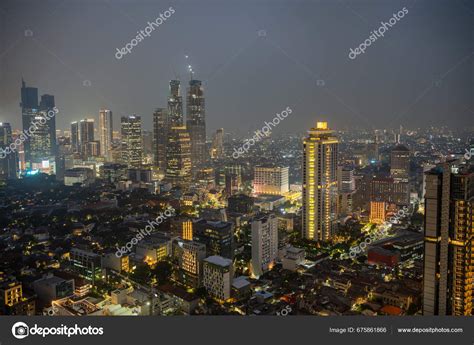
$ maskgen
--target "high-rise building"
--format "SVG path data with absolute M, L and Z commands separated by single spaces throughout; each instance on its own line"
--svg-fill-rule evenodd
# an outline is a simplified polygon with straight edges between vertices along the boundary
M 182 98 L 180 91 L 180 80 L 171 80 L 169 84 L 170 94 L 168 100 L 168 122 L 167 124 L 168 128 L 175 127 L 180 127 L 184 125 L 183 117 Z
M 254 169 L 254 178 L 253 185 L 255 194 L 262 194 L 283 195 L 289 191 L 289 167 L 267 166 L 256 166 Z
M 410 153 L 409 149 L 403 145 L 399 144 L 391 150 L 391 160 L 390 173 L 392 177 L 396 180 L 402 181 L 404 182 L 408 182 L 409 175 Z
M 190 80 L 187 92 L 187 101 L 186 105 L 187 111 L 187 128 L 189 132 L 191 141 L 191 158 L 193 169 L 193 171 L 196 171 L 206 163 L 208 158 L 207 154 L 208 154 L 206 146 L 206 133 L 205 110 L 205 102 L 202 84 L 201 80 Z
M 71 123 L 71 147 L 73 152 L 76 153 L 80 153 L 80 136 L 79 123 L 76 121 L 75 121 Z
M 130 167 L 140 167 L 142 163 L 143 152 L 142 135 L 142 129 L 141 116 L 131 115 L 130 116 L 121 118 L 121 132 L 122 136 L 121 143 L 121 154 L 122 162 L 126 164 Z
M 354 169 L 352 167 L 344 166 L 338 166 L 337 175 L 338 173 L 338 191 L 344 193 L 348 192 L 352 192 L 356 189 L 355 188 Z
M 223 140 L 224 134 L 224 128 L 219 128 L 221 129 L 217 129 L 215 133 L 213 138 L 212 143 L 210 154 L 211 159 L 222 159 L 224 154 Z
M 38 88 L 28 87 L 22 79 L 21 95 L 22 123 L 24 132 L 29 133 L 29 137 L 23 142 L 24 150 L 24 158 L 26 170 L 39 169 L 49 167 L 49 162 L 54 161 L 54 156 L 56 153 L 56 133 L 55 116 L 51 116 L 47 117 L 48 112 L 54 108 L 54 96 L 50 95 L 42 95 L 40 104 L 38 104 Z
M 273 213 L 268 215 L 260 215 L 254 218 L 251 223 L 252 253 L 252 258 L 251 263 L 252 273 L 255 277 L 259 277 L 269 270 L 271 270 L 275 262 L 278 252 L 278 219 Z
M 219 256 L 211 256 L 204 259 L 203 268 L 203 285 L 212 297 L 219 301 L 225 301 L 229 299 L 231 295 L 231 289 L 233 277 L 233 265 L 232 260 Z
M 12 131 L 11 127 L 9 123 L 0 123 L 0 181 L 11 179 L 15 179 L 17 176 L 18 152 L 11 151 L 8 155 L 5 150 L 7 146 L 8 146 L 13 142 L 12 137 Z
M 79 135 L 80 149 L 80 153 L 85 156 L 88 144 L 90 142 L 94 141 L 94 119 L 90 119 L 86 118 L 86 119 L 81 120 L 79 124 Z
M 51 155 L 57 155 L 56 130 L 56 121 L 55 117 L 50 117 L 47 123 L 47 128 L 49 129 L 48 136 L 50 141 L 51 149 Z M 41 96 L 40 103 L 40 109 L 43 113 L 44 117 L 48 112 L 54 112 L 55 104 L 55 99 L 53 95 L 45 94 Z
M 160 172 L 164 173 L 166 170 L 166 148 L 168 140 L 168 127 L 167 110 L 163 108 L 157 108 L 153 114 L 153 150 L 154 166 L 159 169 Z
M 221 221 L 211 221 L 203 219 L 199 219 L 193 223 L 193 240 L 206 245 L 207 256 L 218 255 L 230 259 L 234 258 L 233 238 L 234 232 L 234 228 L 233 223 Z
M 203 266 L 203 261 L 206 256 L 206 247 L 204 244 L 193 241 L 187 241 L 178 238 L 173 243 L 173 254 L 178 266 L 176 271 L 175 269 L 175 276 L 176 280 L 186 287 L 197 288 L 202 286 Z
M 303 237 L 310 240 L 330 240 L 335 230 L 335 223 L 337 215 L 337 169 L 338 147 L 339 142 L 333 130 L 329 129 L 326 122 L 318 122 L 316 128 L 311 129 L 304 141 L 303 170 L 303 209 L 302 213 Z
M 470 316 L 474 315 L 473 303 L 474 293 L 474 219 L 473 215 L 474 205 L 474 169 L 459 165 L 460 161 L 450 161 L 438 165 L 426 173 L 424 248 L 423 307 L 423 315 L 443 315 Z
M 191 146 L 189 134 L 184 126 L 179 127 L 171 127 L 168 134 L 168 141 L 166 149 L 166 180 L 174 184 L 181 185 L 188 185 L 191 181 Z
M 113 118 L 112 111 L 105 109 L 101 109 L 99 113 L 99 124 L 100 146 L 100 153 L 107 161 L 111 160 L 112 141 L 113 127 Z

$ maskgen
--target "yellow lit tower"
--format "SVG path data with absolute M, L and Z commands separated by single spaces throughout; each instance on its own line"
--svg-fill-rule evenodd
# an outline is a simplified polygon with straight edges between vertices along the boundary
M 307 136 L 304 140 L 303 169 L 303 193 L 302 234 L 304 238 L 315 241 L 325 241 L 330 240 L 335 230 L 335 224 L 337 213 L 337 168 L 338 146 L 339 141 L 333 130 L 328 128 L 327 122 L 317 122 L 316 128 L 311 128 Z

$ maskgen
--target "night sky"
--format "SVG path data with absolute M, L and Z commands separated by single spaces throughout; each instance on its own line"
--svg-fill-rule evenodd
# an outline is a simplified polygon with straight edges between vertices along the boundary
M 71 121 L 89 117 L 98 118 L 99 107 L 112 109 L 116 129 L 121 115 L 136 114 L 143 116 L 144 129 L 151 129 L 153 108 L 166 106 L 169 80 L 179 77 L 185 87 L 189 79 L 187 64 L 193 65 L 196 79 L 204 80 L 208 134 L 221 126 L 228 132 L 241 134 L 258 129 L 289 105 L 294 112 L 276 128 L 276 132 L 303 132 L 320 119 L 329 121 L 330 126 L 337 129 L 413 127 L 431 125 L 446 125 L 458 128 L 472 126 L 474 111 L 474 1 L 462 0 L 366 0 L 362 1 L 336 0 L 231 0 L 144 1 L 140 0 L 44 0 L 38 1 L 0 0 L 0 122 L 10 122 L 15 129 L 21 129 L 20 88 L 22 76 L 29 86 L 39 87 L 39 94 L 54 94 L 60 112 L 57 116 L 57 129 L 68 129 Z M 115 59 L 116 48 L 121 48 L 171 5 L 176 12 L 120 60 Z M 348 59 L 349 49 L 355 48 L 404 6 L 409 13 L 354 60 Z M 32 36 L 25 35 L 25 30 L 31 30 Z

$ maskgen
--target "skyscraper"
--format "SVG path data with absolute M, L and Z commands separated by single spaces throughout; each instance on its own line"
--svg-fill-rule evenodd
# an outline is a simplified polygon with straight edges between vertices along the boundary
M 409 149 L 404 146 L 400 144 L 392 149 L 391 154 L 391 161 L 390 172 L 392 177 L 397 180 L 404 182 L 408 182 L 409 174 L 410 153 Z
M 56 120 L 55 116 L 50 118 L 47 122 L 47 127 L 49 131 L 48 135 L 50 139 L 51 150 L 51 155 L 57 155 L 56 130 Z M 40 105 L 40 109 L 43 113 L 43 116 L 49 112 L 54 111 L 55 105 L 55 99 L 53 95 L 45 94 L 41 96 Z
M 187 111 L 187 128 L 189 132 L 191 140 L 191 159 L 194 172 L 195 171 L 202 167 L 207 160 L 206 137 L 205 108 L 205 102 L 202 84 L 201 80 L 190 80 L 187 92 L 187 101 L 186 105 Z
M 140 167 L 142 163 L 143 152 L 142 135 L 142 131 L 141 116 L 132 115 L 130 116 L 121 118 L 121 133 L 122 137 L 121 146 L 121 153 L 122 161 L 130 167 Z
M 170 92 L 168 100 L 168 128 L 175 127 L 180 127 L 184 125 L 183 118 L 182 97 L 180 91 L 180 80 L 171 80 L 169 84 Z
M 113 125 L 112 111 L 105 109 L 101 109 L 99 113 L 99 120 L 100 150 L 100 154 L 107 160 L 111 160 L 112 141 Z
M 80 150 L 81 154 L 86 155 L 86 153 L 87 147 L 89 142 L 93 142 L 94 140 L 94 119 L 89 119 L 87 118 L 80 121 L 79 126 Z
M 11 127 L 9 123 L 0 123 L 0 181 L 10 179 L 16 178 L 17 167 L 18 157 L 18 152 L 13 152 L 13 151 L 8 154 L 4 151 L 6 147 L 10 145 L 13 142 L 12 137 L 12 132 Z
M 329 129 L 326 122 L 317 122 L 317 126 L 309 131 L 308 136 L 304 139 L 303 168 L 303 201 L 302 224 L 303 237 L 314 241 L 331 239 L 335 229 L 335 224 L 337 207 L 337 169 L 338 147 L 338 140 L 333 131 Z
M 79 123 L 76 121 L 75 121 L 71 123 L 71 143 L 72 151 L 75 153 L 79 153 L 80 151 L 80 140 L 79 127 Z
M 189 134 L 184 126 L 180 126 L 178 127 L 171 127 L 168 133 L 168 141 L 166 149 L 166 179 L 171 183 L 185 186 L 189 184 L 191 180 L 191 146 Z
M 474 204 L 474 169 L 461 165 L 459 161 L 450 161 L 438 165 L 426 173 L 424 248 L 423 307 L 423 315 L 445 315 L 468 316 L 474 315 L 473 303 L 474 293 L 474 220 L 473 216 Z
M 210 153 L 211 159 L 221 159 L 223 158 L 224 150 L 223 146 L 224 128 L 219 128 L 221 129 L 217 129 L 214 135 L 212 142 L 211 150 Z
M 28 170 L 40 168 L 48 166 L 56 152 L 56 134 L 55 117 L 46 117 L 47 113 L 54 108 L 55 104 L 53 95 L 42 95 L 40 104 L 38 104 L 38 88 L 27 87 L 23 79 L 22 82 L 21 93 L 22 123 L 24 132 L 29 134 L 27 139 L 23 143 L 25 155 L 25 168 Z
M 251 223 L 252 253 L 252 258 L 251 262 L 252 274 L 257 277 L 263 275 L 266 271 L 271 270 L 275 262 L 278 252 L 278 220 L 274 214 L 267 215 L 260 215 L 254 218 Z
M 166 148 L 168 140 L 168 131 L 167 110 L 163 108 L 157 108 L 153 114 L 153 150 L 154 166 L 159 169 L 160 172 L 164 173 L 166 170 Z

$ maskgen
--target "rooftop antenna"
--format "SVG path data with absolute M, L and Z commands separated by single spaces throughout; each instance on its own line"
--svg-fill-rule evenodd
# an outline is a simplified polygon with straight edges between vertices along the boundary
M 190 74 L 190 80 L 191 80 L 195 79 L 193 78 L 194 76 L 194 72 L 191 64 L 188 64 L 187 67 Z M 185 55 L 186 60 L 189 60 L 189 55 Z

